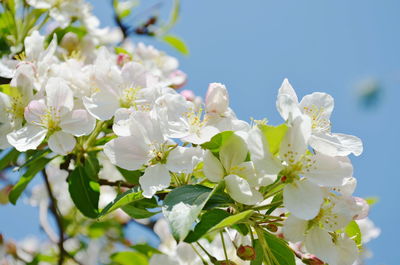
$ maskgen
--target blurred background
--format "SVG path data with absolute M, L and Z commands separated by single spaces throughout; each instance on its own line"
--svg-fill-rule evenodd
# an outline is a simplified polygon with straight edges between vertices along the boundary
M 300 97 L 315 91 L 327 92 L 335 98 L 335 108 L 332 119 L 333 127 L 331 131 L 356 135 L 364 141 L 364 153 L 359 157 L 352 157 L 358 184 L 356 196 L 365 197 L 379 197 L 379 202 L 372 207 L 370 217 L 382 231 L 381 236 L 367 245 L 375 255 L 365 263 L 371 265 L 396 265 L 400 257 L 397 244 L 400 237 L 399 222 L 400 215 L 398 203 L 400 181 L 397 165 L 400 165 L 399 120 L 398 100 L 400 96 L 400 67 L 399 63 L 400 31 L 400 2 L 396 0 L 377 1 L 371 0 L 334 1 L 318 0 L 301 1 L 295 0 L 274 1 L 268 0 L 237 1 L 227 0 L 211 0 L 193 1 L 182 1 L 179 21 L 172 31 L 183 39 L 190 51 L 188 56 L 183 55 L 164 43 L 145 36 L 133 36 L 133 42 L 143 41 L 177 57 L 181 64 L 181 69 L 188 74 L 189 80 L 185 88 L 193 90 L 197 95 L 204 96 L 209 82 L 223 82 L 229 90 L 232 107 L 240 119 L 248 120 L 252 117 L 256 119 L 267 118 L 271 124 L 283 123 L 275 107 L 277 91 L 284 78 L 288 78 Z M 0 206 L 0 231 L 6 231 L 7 236 L 20 240 L 30 234 L 39 235 L 38 210 L 22 203 L 15 206 Z M 95 13 L 101 21 L 102 26 L 115 26 L 110 0 L 91 0 Z M 156 245 L 157 239 L 134 225 L 130 230 L 133 243 L 148 238 Z M 143 1 L 143 10 L 151 13 L 156 1 Z M 171 4 L 168 0 L 160 2 L 166 7 L 166 11 Z

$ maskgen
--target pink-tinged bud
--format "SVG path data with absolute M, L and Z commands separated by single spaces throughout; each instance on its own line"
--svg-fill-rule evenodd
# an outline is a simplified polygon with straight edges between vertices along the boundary
M 172 88 L 177 90 L 181 88 L 186 85 L 187 81 L 187 75 L 183 72 L 180 70 L 174 70 L 169 76 L 169 78 L 172 84 L 171 86 Z
M 123 53 L 119 53 L 117 57 L 117 64 L 121 67 L 128 62 L 131 61 L 131 57 L 127 54 Z
M 208 88 L 205 101 L 206 111 L 208 113 L 214 113 L 221 114 L 227 111 L 229 106 L 229 96 L 226 88 L 223 84 L 217 83 L 211 83 Z
M 78 36 L 75 33 L 71 32 L 67 32 L 63 37 L 59 45 L 70 53 L 75 50 L 76 50 L 79 44 L 79 40 Z
M 314 255 L 310 254 L 304 254 L 302 258 L 302 262 L 305 264 L 310 265 L 323 265 L 326 263 L 322 261 Z
M 196 97 L 193 91 L 191 90 L 183 90 L 179 93 L 188 101 L 194 101 Z
M 12 185 L 8 185 L 6 186 L 0 190 L 0 204 L 4 204 L 3 205 L 8 203 L 9 201 L 8 197 L 13 187 Z
M 362 198 L 358 197 L 353 197 L 356 202 L 357 205 L 359 209 L 358 213 L 353 217 L 354 220 L 358 220 L 363 219 L 367 217 L 369 213 L 369 205 L 367 202 L 367 201 Z
M 274 233 L 278 231 L 278 227 L 274 224 L 269 224 L 267 225 L 266 226 L 267 230 L 269 230 L 269 231 Z
M 243 260 L 255 260 L 256 256 L 256 254 L 255 250 L 252 246 L 246 245 L 245 246 L 241 245 L 237 250 L 237 256 Z

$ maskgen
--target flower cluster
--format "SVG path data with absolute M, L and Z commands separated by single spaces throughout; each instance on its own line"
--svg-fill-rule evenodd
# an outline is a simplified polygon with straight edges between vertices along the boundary
M 45 36 L 34 30 L 24 40 L 24 50 L 15 55 L 3 58 L 0 67 L 2 77 L 11 80 L 0 88 L 0 149 L 11 149 L 2 160 L 13 166 L 22 152 L 24 163 L 18 165 L 27 169 L 20 181 L 7 193 L 14 204 L 31 179 L 41 171 L 47 184 L 35 188 L 29 201 L 45 214 L 48 206 L 55 207 L 57 199 L 63 203 L 52 212 L 61 220 L 68 215 L 72 222 L 84 217 L 71 215 L 71 209 L 75 207 L 86 217 L 97 219 L 114 212 L 113 218 L 124 224 L 131 219 L 147 219 L 162 211 L 170 230 L 158 223 L 155 228 L 163 241 L 159 250 L 152 249 L 132 254 L 141 259 L 146 256 L 151 264 L 238 264 L 250 264 L 250 260 L 279 265 L 281 256 L 285 256 L 285 264 L 303 263 L 308 264 L 352 265 L 359 258 L 363 243 L 358 222 L 368 217 L 369 205 L 364 199 L 352 196 L 357 185 L 349 155 L 360 155 L 364 149 L 361 140 L 354 136 L 332 132 L 330 118 L 334 105 L 333 99 L 329 94 L 317 92 L 303 97 L 301 102 L 286 78 L 279 89 L 276 104 L 284 123 L 273 127 L 264 120 L 248 122 L 238 119 L 232 109 L 227 88 L 222 83 L 210 83 L 204 101 L 189 90 L 178 91 L 186 84 L 186 74 L 180 71 L 177 59 L 142 43 L 112 49 L 105 45 L 104 34 L 82 0 L 66 1 L 49 1 L 29 0 L 28 5 L 46 11 L 63 29 L 78 19 L 87 31 L 85 36 L 79 36 L 72 31 Z M 63 234 L 77 230 L 62 230 L 59 238 L 45 221 L 42 226 L 53 242 L 59 240 L 60 256 L 65 254 Z M 121 252 L 110 257 L 114 262 L 122 256 Z M 218 231 L 221 237 L 213 238 Z

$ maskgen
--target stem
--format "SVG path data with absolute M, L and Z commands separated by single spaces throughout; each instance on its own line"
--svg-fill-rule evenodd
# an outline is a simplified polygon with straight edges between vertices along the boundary
M 99 179 L 98 182 L 100 185 L 107 186 L 124 187 L 128 188 L 132 188 L 136 186 L 135 184 L 131 184 L 123 181 L 115 181 L 115 182 L 104 179 Z
M 264 232 L 263 229 L 257 226 L 255 227 L 254 227 L 258 237 L 259 242 L 263 250 L 264 258 L 266 265 L 274 265 L 271 260 L 271 252 L 267 243 L 264 236 Z
M 208 257 L 213 264 L 216 264 L 214 263 L 218 260 L 208 252 L 199 242 L 196 242 L 196 243 L 203 251 Z
M 204 265 L 207 265 L 208 263 L 206 261 L 201 255 L 198 251 L 193 245 L 194 244 L 190 244 L 195 253 L 198 255 Z
M 47 191 L 51 202 L 50 203 L 50 209 L 55 218 L 58 229 L 59 237 L 58 241 L 59 253 L 58 265 L 63 265 L 66 253 L 66 252 L 63 245 L 65 240 L 64 233 L 64 229 L 62 219 L 62 217 L 58 209 L 57 205 L 57 201 L 53 194 L 50 183 L 48 179 L 47 173 L 43 170 L 42 169 L 42 174 L 44 179 Z
M 220 234 L 223 247 L 225 258 L 226 264 L 230 265 L 230 264 L 227 253 L 225 242 L 223 234 L 222 230 L 221 232 L 220 230 Z
M 284 201 L 280 200 L 269 204 L 256 207 L 253 208 L 253 210 L 263 210 L 268 209 L 272 207 L 281 205 L 283 202 Z
M 89 137 L 84 146 L 85 150 L 86 149 L 91 146 L 96 139 L 98 135 L 99 135 L 102 130 L 104 122 L 101 121 L 97 123 L 95 128 L 92 133 Z

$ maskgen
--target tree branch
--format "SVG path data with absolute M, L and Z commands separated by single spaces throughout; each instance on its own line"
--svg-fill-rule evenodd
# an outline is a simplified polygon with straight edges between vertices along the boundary
M 42 169 L 42 173 L 45 183 L 46 187 L 50 200 L 50 209 L 55 218 L 58 229 L 59 238 L 58 240 L 59 254 L 58 265 L 62 265 L 64 263 L 65 255 L 67 254 L 65 250 L 63 245 L 65 240 L 63 223 L 61 214 L 58 209 L 57 205 L 57 201 L 52 191 L 50 183 L 48 179 L 47 173 L 43 170 Z
M 122 181 L 115 181 L 115 182 L 104 179 L 99 179 L 98 182 L 100 185 L 107 186 L 124 187 L 128 188 L 132 188 L 136 186 L 138 186 L 137 185 L 129 183 Z

